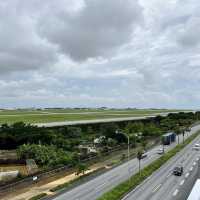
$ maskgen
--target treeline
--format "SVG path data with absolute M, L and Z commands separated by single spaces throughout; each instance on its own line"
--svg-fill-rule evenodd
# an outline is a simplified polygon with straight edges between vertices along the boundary
M 3 124 L 0 129 L 0 149 L 18 149 L 18 154 L 22 159 L 31 158 L 35 159 L 40 166 L 56 166 L 75 162 L 78 160 L 78 156 L 80 152 L 78 148 L 79 144 L 92 144 L 95 138 L 98 138 L 104 135 L 100 145 L 103 147 L 113 147 L 127 142 L 126 134 L 130 135 L 130 142 L 133 146 L 139 143 L 143 143 L 145 146 L 145 140 L 150 137 L 159 137 L 164 133 L 170 130 L 174 130 L 178 133 L 181 133 L 180 129 L 184 128 L 188 128 L 196 121 L 200 119 L 200 112 L 195 113 L 191 112 L 186 113 L 180 112 L 182 113 L 172 113 L 165 117 L 159 116 L 153 118 L 142 120 L 127 122 L 120 122 L 84 125 L 59 127 L 55 128 L 41 128 L 20 122 L 11 125 Z

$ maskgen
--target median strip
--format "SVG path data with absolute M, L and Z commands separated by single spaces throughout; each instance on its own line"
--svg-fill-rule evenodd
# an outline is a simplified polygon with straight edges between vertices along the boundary
M 177 145 L 177 146 L 147 166 L 141 170 L 141 174 L 137 173 L 130 178 L 130 180 L 128 180 L 122 183 L 115 187 L 110 191 L 106 193 L 101 197 L 97 200 L 118 200 L 122 198 L 128 193 L 138 186 L 140 184 L 147 178 L 155 171 L 157 170 L 165 163 L 179 152 L 187 145 L 191 142 L 198 136 L 200 132 L 197 132 L 185 140 L 186 141 L 182 144 Z

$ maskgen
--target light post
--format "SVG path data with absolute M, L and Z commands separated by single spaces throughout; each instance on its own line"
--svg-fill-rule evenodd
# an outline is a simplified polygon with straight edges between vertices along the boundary
M 118 130 L 117 129 L 115 133 L 118 134 L 122 134 L 126 136 L 127 138 L 127 152 L 128 162 L 128 166 L 129 180 L 130 182 L 130 176 L 131 178 L 130 173 L 129 161 L 130 159 L 130 140 L 129 135 L 123 132 L 121 132 Z
M 165 153 L 164 144 L 164 139 L 162 135 L 161 137 L 162 147 L 163 155 Z

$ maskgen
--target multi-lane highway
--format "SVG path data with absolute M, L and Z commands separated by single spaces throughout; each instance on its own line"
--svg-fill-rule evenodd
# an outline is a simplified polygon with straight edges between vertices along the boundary
M 138 172 L 138 163 L 137 159 L 133 159 L 99 176 L 92 180 L 73 189 L 69 191 L 62 193 L 54 198 L 54 200 L 95 200 L 103 194 L 122 182 L 128 179 L 129 176 L 134 174 Z M 142 168 L 146 166 L 161 156 L 156 153 L 159 147 L 159 146 L 152 148 L 148 153 L 148 156 L 142 160 L 141 165 Z M 183 162 L 184 165 L 192 161 L 194 152 L 189 151 L 191 150 L 190 144 L 184 151 L 180 153 L 180 159 L 175 162 Z M 142 195 L 142 190 L 137 189 L 139 190 L 133 192 L 128 198 L 130 200 L 135 199 L 140 199 L 144 200 L 145 198 L 148 199 L 148 196 L 144 198 L 134 198 L 138 194 L 140 197 L 139 191 Z M 170 173 L 171 173 L 170 165 L 167 169 L 158 170 L 158 174 L 160 172 L 163 178 L 163 174 L 159 171 L 164 171 L 167 176 L 174 180 Z M 155 186 L 150 192 L 151 194 L 153 190 L 159 190 L 155 188 L 155 187 L 160 185 L 163 180 L 162 179 L 160 183 L 155 177 Z M 193 127 L 189 135 L 190 135 L 200 129 L 200 124 L 199 126 Z M 176 144 L 177 143 L 167 146 L 165 150 L 167 151 L 173 148 Z M 146 182 L 147 186 L 141 186 L 141 189 L 149 186 Z M 156 175 L 160 180 L 159 174 Z M 180 142 L 183 140 L 180 136 Z M 177 156 L 173 159 L 177 160 Z M 174 167 L 174 162 L 173 165 Z M 153 178 L 149 179 L 150 180 Z
M 194 181 L 192 180 L 189 179 L 190 174 L 192 176 L 198 170 L 199 160 L 200 153 L 197 151 L 192 150 L 192 146 L 196 143 L 200 143 L 200 137 L 198 136 L 193 142 L 188 145 L 180 152 L 164 165 L 149 178 L 142 184 L 123 198 L 123 200 L 163 200 L 161 199 L 168 200 L 177 199 L 176 197 L 179 192 L 179 188 L 187 181 Z M 172 173 L 174 167 L 179 166 L 177 165 L 182 165 L 184 169 L 184 172 L 182 176 L 174 176 Z M 188 196 L 184 193 L 187 191 L 181 191 L 183 196 L 181 199 L 184 200 L 185 196 Z

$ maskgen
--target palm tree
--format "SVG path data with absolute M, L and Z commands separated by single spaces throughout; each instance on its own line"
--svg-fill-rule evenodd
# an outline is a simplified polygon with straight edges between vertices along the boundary
M 141 161 L 143 152 L 140 148 L 140 150 L 138 150 L 137 154 L 137 158 L 139 162 L 139 175 L 141 172 Z
M 142 146 L 145 151 L 146 151 L 146 148 L 148 143 L 145 139 L 144 137 L 141 143 Z
M 186 128 L 184 126 L 182 129 L 183 141 L 184 144 L 184 139 Z
M 83 164 L 79 163 L 78 162 L 76 175 L 83 174 L 84 175 L 86 170 L 88 170 L 88 166 L 87 165 L 82 163 Z
M 178 145 L 179 143 L 179 135 L 181 132 L 181 130 L 179 126 L 177 125 L 174 130 L 174 131 L 177 135 L 178 139 Z

